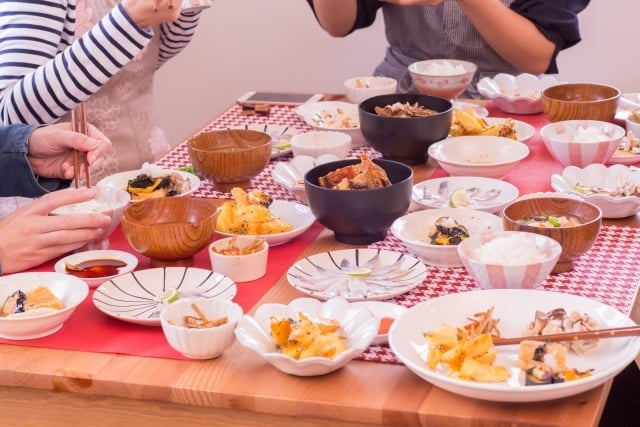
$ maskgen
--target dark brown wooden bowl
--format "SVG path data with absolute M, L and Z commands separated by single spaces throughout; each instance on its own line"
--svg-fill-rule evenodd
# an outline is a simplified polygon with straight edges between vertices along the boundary
M 124 236 L 133 248 L 140 253 L 150 258 L 152 267 L 169 266 L 192 266 L 194 255 L 204 248 L 208 246 L 215 232 L 217 217 L 217 205 L 206 199 L 199 199 L 188 197 L 151 199 L 129 205 L 122 214 L 121 225 Z
M 552 86 L 544 90 L 541 96 L 543 112 L 551 122 L 567 120 L 596 120 L 612 122 L 615 116 L 620 96 L 620 90 L 614 87 L 600 84 L 588 83 L 568 83 Z
M 562 247 L 562 254 L 551 273 L 557 273 L 566 272 L 572 270 L 574 266 L 574 260 L 588 251 L 593 245 L 598 235 L 602 220 L 602 212 L 597 206 L 581 200 L 565 197 L 545 196 L 541 197 L 533 197 L 516 200 L 505 207 L 503 211 L 503 225 L 505 230 L 525 231 L 539 234 L 554 238 Z M 577 226 L 549 228 L 527 225 L 520 222 L 528 216 L 540 214 L 563 215 L 574 215 L 582 220 L 582 224 Z
M 249 188 L 252 179 L 264 169 L 270 160 L 272 150 L 271 137 L 267 134 L 259 131 L 239 129 L 229 129 L 204 132 L 196 135 L 187 141 L 187 149 L 193 166 L 200 174 L 212 182 L 215 189 L 222 192 L 229 192 L 233 187 Z

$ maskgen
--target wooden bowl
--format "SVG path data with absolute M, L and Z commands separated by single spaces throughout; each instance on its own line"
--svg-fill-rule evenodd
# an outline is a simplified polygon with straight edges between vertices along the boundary
M 602 212 L 598 207 L 590 203 L 577 199 L 562 197 L 544 196 L 519 199 L 507 205 L 503 211 L 503 225 L 505 230 L 524 231 L 544 235 L 552 238 L 562 245 L 562 253 L 551 273 L 558 273 L 570 271 L 574 268 L 574 260 L 588 251 L 593 245 L 598 235 L 602 220 Z M 527 225 L 520 222 L 530 215 L 538 215 L 542 213 L 560 216 L 565 215 L 573 215 L 581 219 L 582 223 L 578 226 L 549 228 Z
M 145 200 L 138 203 L 129 205 L 122 214 L 121 225 L 124 236 L 133 248 L 140 253 L 150 258 L 152 267 L 171 266 L 193 266 L 193 256 L 209 244 L 215 232 L 217 216 L 217 205 L 206 199 L 198 199 L 187 197 L 179 198 L 161 198 Z
M 253 130 L 234 129 L 201 132 L 187 141 L 187 149 L 193 165 L 198 172 L 212 182 L 215 189 L 222 192 L 229 192 L 233 187 L 247 188 L 251 185 L 251 180 L 263 170 L 269 162 L 272 150 L 271 137 L 266 133 Z
M 596 120 L 612 122 L 615 116 L 621 92 L 615 87 L 600 84 L 588 83 L 567 83 L 549 87 L 542 92 L 542 110 L 549 120 L 553 122 L 567 120 Z

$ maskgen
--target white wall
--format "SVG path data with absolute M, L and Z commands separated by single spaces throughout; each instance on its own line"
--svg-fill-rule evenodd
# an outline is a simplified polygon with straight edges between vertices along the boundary
M 170 140 L 177 144 L 207 123 L 210 119 L 230 106 L 240 94 L 252 90 L 271 90 L 315 92 L 342 92 L 342 83 L 346 78 L 370 73 L 383 54 L 386 43 L 384 39 L 382 22 L 379 18 L 373 27 L 357 32 L 344 39 L 333 39 L 322 31 L 304 0 L 216 0 L 211 8 L 204 11 L 197 35 L 187 49 L 163 67 L 156 78 L 158 107 L 160 118 Z M 580 44 L 561 53 L 559 58 L 560 78 L 571 81 L 589 81 L 613 84 L 624 92 L 640 91 L 640 78 L 635 78 L 640 67 L 633 49 L 623 48 L 635 45 L 640 39 L 635 28 L 640 11 L 640 3 L 636 0 L 592 0 L 588 8 L 580 15 L 583 39 Z

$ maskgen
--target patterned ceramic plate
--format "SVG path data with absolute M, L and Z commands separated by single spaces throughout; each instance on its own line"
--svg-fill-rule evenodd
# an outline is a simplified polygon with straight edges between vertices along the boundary
M 339 250 L 316 254 L 302 259 L 293 265 L 287 273 L 287 278 L 290 284 L 303 293 L 324 300 L 339 296 L 351 301 L 378 300 L 383 300 L 402 294 L 423 283 L 427 273 L 426 267 L 420 260 L 408 255 L 391 251 L 378 249 L 358 249 Z
M 159 314 L 163 305 L 162 298 L 164 293 L 173 289 L 177 290 L 178 297 L 202 297 L 232 300 L 237 292 L 236 284 L 228 277 L 210 270 L 188 267 L 164 267 L 131 272 L 114 278 L 105 282 L 96 289 L 93 296 L 94 305 L 102 312 L 117 319 L 136 324 L 155 326 L 160 326 Z

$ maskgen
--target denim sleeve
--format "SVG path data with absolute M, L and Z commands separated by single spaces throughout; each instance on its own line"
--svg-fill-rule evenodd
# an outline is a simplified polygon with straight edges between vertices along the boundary
M 39 197 L 49 192 L 68 187 L 71 181 L 59 179 L 40 178 L 36 177 L 27 158 L 29 136 L 38 125 L 15 124 L 0 127 L 0 197 L 14 196 L 33 197 Z

